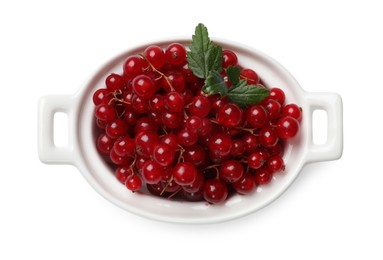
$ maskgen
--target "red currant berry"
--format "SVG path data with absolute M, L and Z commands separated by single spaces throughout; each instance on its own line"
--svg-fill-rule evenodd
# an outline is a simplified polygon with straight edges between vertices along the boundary
M 102 104 L 97 105 L 95 109 L 95 117 L 100 120 L 107 122 L 111 122 L 116 116 L 116 112 L 114 108 L 111 106 L 107 104 L 102 103 Z
M 265 163 L 264 156 L 257 150 L 249 155 L 247 161 L 248 166 L 253 169 L 259 169 Z
M 165 58 L 166 60 L 165 54 L 162 48 L 156 45 L 151 45 L 145 49 L 144 54 L 149 63 L 151 63 L 154 68 L 158 70 L 162 68 L 162 67 L 165 63 Z
M 149 99 L 149 106 L 151 110 L 152 111 L 160 114 L 164 112 L 165 108 L 165 99 L 162 95 L 156 94 Z
M 173 43 L 169 45 L 168 45 L 165 52 L 167 62 L 171 65 L 179 65 L 183 64 L 186 60 L 186 50 L 184 46 L 178 43 Z
M 165 105 L 166 109 L 170 112 L 179 112 L 183 110 L 184 108 L 184 101 L 182 95 L 177 92 L 173 91 L 168 93 L 165 95 Z
M 134 94 L 132 98 L 132 101 L 131 106 L 135 112 L 140 113 L 148 113 L 150 110 L 149 106 L 149 102 L 148 99 L 144 99 Z
M 118 118 L 114 120 L 107 124 L 105 130 L 107 135 L 115 139 L 126 134 L 128 130 L 128 126 L 126 122 L 123 120 Z
M 124 75 L 129 78 L 132 78 L 138 75 L 143 73 L 148 70 L 149 66 L 149 64 L 143 59 L 139 56 L 138 55 L 134 55 L 128 57 L 124 64 Z
M 154 148 L 156 147 L 159 142 L 159 138 L 157 134 L 157 133 L 149 131 L 146 131 L 136 134 L 135 138 L 135 142 L 136 150 L 137 154 L 143 157 L 148 158 L 152 156 Z
M 217 133 L 212 136 L 209 141 L 209 145 L 210 153 L 211 153 L 218 156 L 225 156 L 229 154 L 231 149 L 232 143 L 230 136 L 226 134 Z
M 197 96 L 192 99 L 192 101 L 188 104 L 187 109 L 188 113 L 191 115 L 197 116 L 201 118 L 202 118 L 206 117 L 209 113 L 210 109 L 210 103 L 208 99 L 206 97 L 202 96 Z
M 165 73 L 165 77 L 162 77 L 161 80 L 161 85 L 166 92 L 174 91 L 178 92 L 182 92 L 185 87 L 185 80 L 183 75 L 181 72 L 174 70 L 170 70 Z
M 287 105 L 283 107 L 282 112 L 282 116 L 290 116 L 294 118 L 299 122 L 301 122 L 302 118 L 302 108 L 295 104 L 287 104 Z
M 163 136 L 160 141 L 162 143 L 164 143 L 168 145 L 174 149 L 175 150 L 179 148 L 178 145 L 178 139 L 176 135 L 172 134 L 167 134 Z
M 197 170 L 193 164 L 189 162 L 182 162 L 175 165 L 172 171 L 173 176 L 176 183 L 182 186 L 188 185 L 192 184 L 197 177 L 198 172 L 197 171 Z
M 114 143 L 115 140 L 110 137 L 105 133 L 101 133 L 97 139 L 97 143 L 96 145 L 99 152 L 104 155 L 109 155 L 109 154 L 113 147 Z
M 122 76 L 114 73 L 111 73 L 106 79 L 105 81 L 106 87 L 110 92 L 113 92 L 118 90 L 122 90 L 124 86 L 124 80 Z
M 273 121 L 277 119 L 281 116 L 281 106 L 279 102 L 273 99 L 266 99 L 261 102 L 262 106 L 266 109 L 268 115 L 268 119 L 269 121 Z
M 134 93 L 139 97 L 143 99 L 147 99 L 149 98 L 155 93 L 156 89 L 155 85 L 153 81 L 149 76 L 142 74 L 135 77 L 132 82 L 132 88 Z
M 174 154 L 175 150 L 170 146 L 164 143 L 160 143 L 154 148 L 153 153 L 153 158 L 156 162 L 162 166 L 167 166 L 171 165 L 173 161 L 175 156 Z
M 246 153 L 250 153 L 254 152 L 258 148 L 259 144 L 258 138 L 254 135 L 250 133 L 246 133 L 243 137 L 242 139 L 244 142 L 245 147 L 245 151 Z
M 189 162 L 196 166 L 196 167 L 200 167 L 206 163 L 207 161 L 207 157 L 206 152 L 203 147 L 197 144 L 187 147 L 185 147 L 185 152 L 184 150 L 183 157 L 185 162 Z
M 228 190 L 226 184 L 222 181 L 218 179 L 209 179 L 205 181 L 205 182 L 203 190 L 203 195 L 204 199 L 210 203 L 216 204 L 225 201 L 228 195 Z
M 109 101 L 108 96 L 110 93 L 107 89 L 102 88 L 95 91 L 93 95 L 93 102 L 96 106 L 102 103 L 106 103 L 106 105 Z
M 294 118 L 290 116 L 286 116 L 284 117 L 283 117 L 278 120 L 277 128 L 277 133 L 280 138 L 285 139 L 293 138 L 298 132 L 299 130 L 299 122 Z
M 137 122 L 140 117 L 139 113 L 135 112 L 131 107 L 127 108 L 126 108 L 123 115 L 123 120 L 130 126 L 134 126 Z
M 266 125 L 268 119 L 266 110 L 260 105 L 253 105 L 247 110 L 246 115 L 246 119 L 249 125 L 254 128 L 257 129 L 259 129 Z
M 228 127 L 235 127 L 239 126 L 242 120 L 243 114 L 242 109 L 237 105 L 233 103 L 228 103 L 220 108 L 216 116 L 217 122 L 221 125 Z
M 277 155 L 270 157 L 267 162 L 267 168 L 273 173 L 283 171 L 285 168 L 284 162 L 281 156 Z
M 247 81 L 247 85 L 256 85 L 260 82 L 260 78 L 257 73 L 254 70 L 246 68 L 241 70 L 240 77 L 241 79 L 245 79 Z
M 263 184 L 268 184 L 272 179 L 272 173 L 268 168 L 264 167 L 261 168 L 257 170 L 256 171 L 254 175 L 255 183 L 260 185 Z
M 269 148 L 275 146 L 278 142 L 279 139 L 277 133 L 274 128 L 268 126 L 263 128 L 262 128 L 260 132 L 259 133 L 259 141 L 261 145 L 267 148 Z
M 144 180 L 147 184 L 155 184 L 160 182 L 164 171 L 162 166 L 157 163 L 157 162 L 149 160 L 143 165 L 142 172 L 142 176 Z
M 243 140 L 239 139 L 234 139 L 232 142 L 232 146 L 230 151 L 230 155 L 234 157 L 240 156 L 245 153 L 246 148 L 245 146 L 245 142 Z
M 222 67 L 226 69 L 227 68 L 230 66 L 237 66 L 238 64 L 238 60 L 237 56 L 233 51 L 229 50 L 223 50 L 222 53 L 223 59 L 222 63 Z
M 141 178 L 137 175 L 131 175 L 126 178 L 126 183 L 125 181 L 126 188 L 134 192 L 140 190 L 140 189 L 142 186 L 142 182 Z
M 242 165 L 239 161 L 235 160 L 227 160 L 229 161 L 225 161 L 221 166 L 219 170 L 220 176 L 224 181 L 232 183 L 240 179 L 242 176 L 244 172 L 244 169 Z
M 281 105 L 283 105 L 285 101 L 285 95 L 284 91 L 279 88 L 271 88 L 270 90 L 269 97 L 268 95 L 267 99 L 271 99 L 275 100 Z
M 236 192 L 243 195 L 249 194 L 254 190 L 256 186 L 254 178 L 254 176 L 247 172 L 243 174 L 243 175 L 240 179 L 233 183 L 233 187 Z
M 176 128 L 181 125 L 181 124 L 183 120 L 183 114 L 180 113 L 164 112 L 161 117 L 162 117 L 162 122 L 165 127 L 172 129 Z
M 133 139 L 128 136 L 124 136 L 115 141 L 113 148 L 116 154 L 120 156 L 130 156 L 134 155 L 135 151 L 135 144 L 134 139 Z
M 200 129 L 202 126 L 202 119 L 199 117 L 195 116 L 191 116 L 187 118 L 185 123 L 185 127 L 189 130 L 193 132 L 198 133 Z
M 196 132 L 186 129 L 182 129 L 178 134 L 177 139 L 178 137 L 178 143 L 183 146 L 190 146 L 196 144 L 198 140 L 198 136 Z

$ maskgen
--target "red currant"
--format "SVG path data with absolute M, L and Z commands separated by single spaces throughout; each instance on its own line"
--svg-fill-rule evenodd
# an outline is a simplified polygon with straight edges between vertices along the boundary
M 235 127 L 239 126 L 242 120 L 243 113 L 241 108 L 237 105 L 233 103 L 228 103 L 220 108 L 216 116 L 217 122 L 222 125 L 228 127 Z
M 155 85 L 153 81 L 149 76 L 142 74 L 135 77 L 132 82 L 132 88 L 134 93 L 139 97 L 143 99 L 147 99 L 149 98 L 155 93 L 156 89 Z
M 249 194 L 254 190 L 256 186 L 254 178 L 250 173 L 247 172 L 243 174 L 243 175 L 240 179 L 233 183 L 233 187 L 236 192 L 243 195 L 248 194 Z
M 222 53 L 223 59 L 222 63 L 222 67 L 226 69 L 227 68 L 230 66 L 237 66 L 238 62 L 238 60 L 237 56 L 233 51 L 229 50 L 223 50 Z
M 128 189 L 134 192 L 140 190 L 140 189 L 142 186 L 142 182 L 141 178 L 137 175 L 131 175 L 126 178 L 125 184 L 127 188 Z
M 167 93 L 165 96 L 165 106 L 168 111 L 173 112 L 179 112 L 184 109 L 184 101 L 182 95 L 177 92 L 172 91 L 172 92 Z
M 294 118 L 299 122 L 301 122 L 302 116 L 302 108 L 295 104 L 288 104 L 284 106 L 282 110 L 282 116 L 290 116 Z
M 218 156 L 225 156 L 229 154 L 231 149 L 232 143 L 230 136 L 226 134 L 222 134 L 218 133 L 219 134 L 215 134 L 210 138 L 209 143 L 209 147 L 210 153 L 211 153 Z
M 247 69 L 242 69 L 240 73 L 240 78 L 246 80 L 248 85 L 257 85 L 260 81 L 260 79 L 258 75 L 254 70 L 246 68 Z
M 166 59 L 165 54 L 162 48 L 156 45 L 151 45 L 145 49 L 144 54 L 147 60 L 152 64 L 154 68 L 158 70 L 161 69 L 164 64 Z
M 288 139 L 293 137 L 298 133 L 299 129 L 299 122 L 294 118 L 290 116 L 287 116 L 283 117 L 278 120 L 277 128 L 277 133 L 280 138 L 284 139 Z
M 142 176 L 145 182 L 149 184 L 155 184 L 160 182 L 164 171 L 162 166 L 156 162 L 154 161 L 149 160 L 143 165 L 142 172 Z
M 113 107 L 107 104 L 102 103 L 95 107 L 95 116 L 100 120 L 107 122 L 111 122 L 116 116 L 116 112 Z
M 283 171 L 285 168 L 284 162 L 281 156 L 277 155 L 270 157 L 267 162 L 267 168 L 273 173 Z
M 175 150 L 170 146 L 164 143 L 160 143 L 154 148 L 153 153 L 153 158 L 156 162 L 162 166 L 167 166 L 171 165 L 173 161 L 175 156 L 174 154 Z
M 177 43 L 173 43 L 169 45 L 168 45 L 165 52 L 166 54 L 166 58 L 167 62 L 171 65 L 179 65 L 183 64 L 186 60 L 186 51 L 185 47 L 181 44 Z
M 255 183 L 260 185 L 263 184 L 268 184 L 272 179 L 272 173 L 268 168 L 264 167 L 261 168 L 257 170 L 256 171 L 254 175 Z
M 113 92 L 118 90 L 122 90 L 124 86 L 124 80 L 122 76 L 114 73 L 112 73 L 107 77 L 105 81 L 106 87 L 110 92 Z
M 209 113 L 210 109 L 210 103 L 208 99 L 206 97 L 202 96 L 197 96 L 192 99 L 192 101 L 188 104 L 187 109 L 191 116 L 192 115 L 202 118 L 206 117 Z
M 154 132 L 149 131 L 146 131 L 136 134 L 135 138 L 135 142 L 136 150 L 137 154 L 143 157 L 148 158 L 152 156 L 154 148 L 156 147 L 159 142 L 159 139 L 158 135 Z
M 227 198 L 228 194 L 228 190 L 226 184 L 222 181 L 218 179 L 209 179 L 205 181 L 205 182 L 203 190 L 203 195 L 204 199 L 210 203 L 216 204 L 218 203 L 222 203 Z
M 246 115 L 246 119 L 249 125 L 254 128 L 257 129 L 259 129 L 263 127 L 267 122 L 268 121 L 267 114 L 266 110 L 260 105 L 252 105 L 247 111 Z
M 223 163 L 219 169 L 220 177 L 227 182 L 231 182 L 230 183 L 238 181 L 242 176 L 244 172 L 244 169 L 242 165 L 239 161 L 235 160 L 228 160 Z
M 193 164 L 189 162 L 182 162 L 175 165 L 172 171 L 173 176 L 176 183 L 182 186 L 188 185 L 192 184 L 197 177 L 198 172 L 197 171 L 197 170 Z
M 134 139 L 133 139 L 128 136 L 123 136 L 114 142 L 113 148 L 116 154 L 120 156 L 133 156 L 135 152 L 135 144 Z
M 261 145 L 267 148 L 268 148 L 272 147 L 276 145 L 279 139 L 277 133 L 274 128 L 273 128 L 269 126 L 261 129 L 261 130 L 259 133 L 259 141 Z

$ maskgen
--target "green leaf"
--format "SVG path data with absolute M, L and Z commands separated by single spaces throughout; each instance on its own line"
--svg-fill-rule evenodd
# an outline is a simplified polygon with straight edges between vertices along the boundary
M 230 66 L 226 69 L 226 73 L 230 82 L 235 85 L 239 83 L 240 73 L 240 68 L 237 66 Z
M 191 49 L 187 53 L 187 59 L 189 67 L 194 74 L 195 75 L 200 78 L 205 79 L 208 77 L 210 71 L 215 70 L 221 73 L 222 69 L 222 47 L 213 44 L 209 37 L 207 28 L 201 23 L 196 26 L 195 33 L 192 37 L 192 42 L 189 48 Z
M 246 80 L 240 80 L 238 84 L 234 85 L 229 89 L 227 93 L 228 99 L 231 102 L 238 104 L 238 105 L 243 107 L 249 105 L 257 104 L 259 103 L 268 96 L 270 91 L 268 89 L 264 88 L 254 85 L 246 85 Z
M 204 93 L 209 95 L 214 94 L 219 94 L 223 97 L 227 94 L 228 88 L 221 74 L 214 70 L 211 70 L 209 74 L 205 81 L 205 84 L 202 89 Z

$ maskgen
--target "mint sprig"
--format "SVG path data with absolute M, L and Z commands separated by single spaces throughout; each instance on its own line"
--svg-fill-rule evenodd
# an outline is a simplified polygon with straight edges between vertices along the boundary
M 231 82 L 232 86 L 229 88 L 225 80 L 221 74 L 222 70 L 222 62 L 223 58 L 222 53 L 222 47 L 214 44 L 209 37 L 207 28 L 201 23 L 195 28 L 195 33 L 192 37 L 192 42 L 189 47 L 191 49 L 187 53 L 187 59 L 189 67 L 193 73 L 193 74 L 202 79 L 205 79 L 203 88 L 202 89 L 204 93 L 208 95 L 217 94 L 221 95 L 222 97 L 227 96 L 229 101 L 237 104 L 242 107 L 259 103 L 269 95 L 269 90 L 265 88 L 255 85 L 247 85 L 247 81 L 244 79 L 240 79 L 240 68 L 237 66 L 229 66 L 226 70 L 227 80 Z

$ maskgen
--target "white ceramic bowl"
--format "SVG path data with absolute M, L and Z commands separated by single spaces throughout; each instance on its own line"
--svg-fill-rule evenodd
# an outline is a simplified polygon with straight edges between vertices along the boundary
M 185 39 L 172 39 L 148 43 L 130 49 L 107 62 L 95 73 L 75 95 L 59 95 L 42 97 L 39 103 L 38 140 L 38 149 L 40 160 L 45 163 L 52 164 L 70 164 L 77 167 L 92 187 L 108 200 L 120 207 L 130 212 L 153 219 L 171 222 L 194 223 L 208 223 L 224 221 L 239 217 L 253 212 L 269 204 L 281 195 L 292 183 L 296 178 L 305 164 L 319 161 L 334 160 L 340 158 L 343 149 L 342 108 L 342 101 L 339 95 L 332 93 L 308 93 L 302 89 L 292 75 L 273 59 L 257 50 L 240 44 L 225 40 L 213 40 L 224 48 L 235 51 L 242 66 L 252 68 L 257 71 L 267 86 L 276 86 L 281 88 L 285 91 L 287 103 L 297 103 L 303 108 L 303 118 L 299 135 L 286 145 L 284 156 L 286 167 L 285 174 L 276 174 L 271 183 L 260 187 L 252 195 L 234 195 L 221 205 L 210 205 L 205 202 L 194 202 L 174 201 L 143 194 L 130 192 L 115 178 L 114 174 L 97 152 L 95 144 L 95 137 L 92 95 L 96 89 L 104 87 L 106 76 L 113 72 L 122 73 L 122 65 L 128 56 L 142 52 L 148 45 L 153 44 L 165 47 L 172 42 L 177 42 L 187 45 L 191 42 Z M 64 147 L 56 147 L 53 141 L 53 120 L 55 112 L 63 112 L 68 115 L 69 127 L 69 144 Z M 328 120 L 327 141 L 321 145 L 313 144 L 312 114 L 317 108 L 326 111 Z

